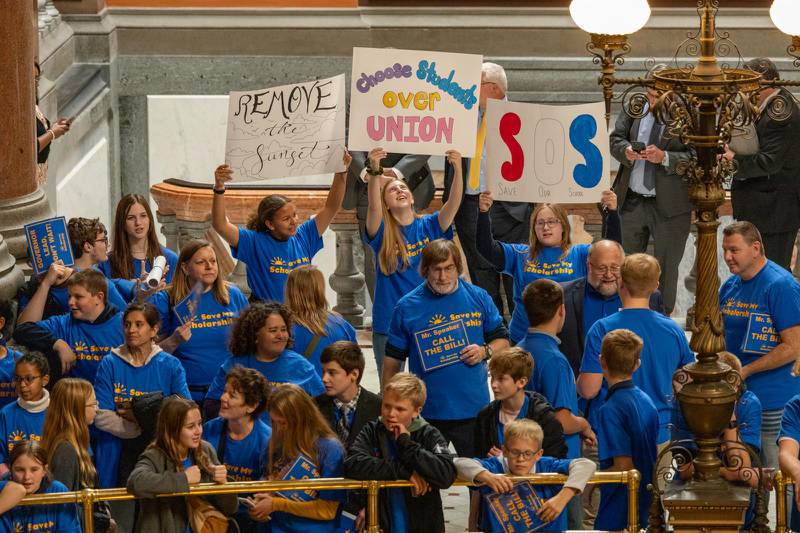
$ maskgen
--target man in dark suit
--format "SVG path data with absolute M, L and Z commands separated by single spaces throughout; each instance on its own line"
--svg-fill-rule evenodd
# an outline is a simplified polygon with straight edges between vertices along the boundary
M 585 346 L 585 338 L 588 331 L 596 321 L 617 312 L 623 306 L 617 290 L 621 266 L 625 259 L 625 255 L 621 245 L 613 240 L 601 240 L 592 244 L 588 255 L 587 276 L 563 283 L 565 311 L 565 323 L 558 336 L 561 341 L 559 348 L 569 362 L 577 378 Z M 664 304 L 660 291 L 655 291 L 650 298 L 650 309 L 664 313 Z
M 726 147 L 725 157 L 730 160 L 735 159 L 738 166 L 731 188 L 733 215 L 738 221 L 748 221 L 754 224 L 761 233 L 765 253 L 769 259 L 785 268 L 790 269 L 793 248 L 800 223 L 800 112 L 792 94 L 783 88 L 769 88 L 759 91 L 760 112 L 756 125 L 759 149 L 751 155 L 737 154 Z M 746 63 L 746 67 L 760 73 L 765 80 L 779 79 L 778 71 L 773 62 L 765 58 L 756 58 Z M 776 117 L 770 116 L 770 106 L 775 109 L 779 97 L 782 104 L 786 104 L 786 113 Z
M 669 137 L 666 125 L 659 123 L 652 111 L 657 95 L 654 90 L 648 89 L 647 96 L 651 110 L 641 119 L 633 119 L 623 111 L 618 117 L 610 139 L 611 155 L 621 163 L 613 188 L 617 195 L 622 226 L 623 246 L 626 253 L 646 253 L 650 237 L 654 242 L 654 254 L 662 269 L 660 284 L 667 313 L 671 313 L 675 305 L 678 277 L 678 268 L 684 252 L 691 222 L 691 205 L 688 198 L 688 187 L 686 181 L 678 173 L 679 164 L 691 158 L 693 154 L 678 139 Z M 648 72 L 647 77 L 651 78 L 664 65 L 658 65 Z M 645 148 L 640 151 L 634 150 L 633 142 L 644 144 Z
M 375 257 L 371 247 L 364 242 L 365 224 L 368 205 L 367 182 L 370 177 L 366 171 L 368 165 L 367 152 L 359 151 L 351 152 L 353 159 L 348 171 L 346 191 L 343 203 L 343 209 L 355 209 L 359 226 L 359 232 L 364 252 L 364 270 L 365 280 L 370 297 L 374 302 L 375 276 Z M 428 163 L 430 156 L 426 155 L 400 154 L 390 153 L 382 162 L 384 170 L 384 175 L 400 179 L 406 182 L 413 195 L 415 210 L 420 211 L 428 207 L 435 193 L 435 188 L 431 171 Z

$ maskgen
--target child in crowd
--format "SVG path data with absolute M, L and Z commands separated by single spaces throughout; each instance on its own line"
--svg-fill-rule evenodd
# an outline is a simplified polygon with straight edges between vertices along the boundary
M 640 364 L 640 356 L 643 346 L 642 339 L 630 330 L 618 329 L 607 333 L 603 339 L 600 354 L 600 362 L 608 388 L 608 393 L 598 416 L 598 451 L 600 466 L 603 471 L 625 471 L 637 469 L 641 475 L 638 504 L 640 527 L 646 529 L 651 496 L 647 487 L 653 480 L 653 469 L 656 461 L 659 426 L 659 414 L 651 398 L 634 384 L 633 375 Z M 618 531 L 626 528 L 628 499 L 626 486 L 618 485 L 602 485 L 600 502 L 594 529 L 608 531 Z
M 310 219 L 299 225 L 296 205 L 288 197 L 275 194 L 264 197 L 245 226 L 239 228 L 226 219 L 225 184 L 233 178 L 233 170 L 227 165 L 220 165 L 215 171 L 214 196 L 212 206 L 212 222 L 214 230 L 230 245 L 233 256 L 247 264 L 247 280 L 254 300 L 283 302 L 287 276 L 291 270 L 301 265 L 310 263 L 314 256 L 323 246 L 322 236 L 341 207 L 345 192 L 347 169 L 353 159 L 346 150 L 343 155 L 344 171 L 335 174 L 324 206 Z
M 553 486 L 534 486 L 534 491 L 543 504 L 538 508 L 517 509 L 521 512 L 527 511 L 529 519 L 534 523 L 537 518 L 541 526 L 540 531 L 566 531 L 567 519 L 564 509 L 569 502 L 581 492 L 597 468 L 592 461 L 582 458 L 569 460 L 543 456 L 542 443 L 545 436 L 540 425 L 530 419 L 517 419 L 508 423 L 505 428 L 501 455 L 483 459 L 457 458 L 455 462 L 460 479 L 481 483 L 486 486 L 480 489 L 482 497 L 481 520 L 481 530 L 486 532 L 505 531 L 501 517 L 503 513 L 496 514 L 488 497 L 491 493 L 508 493 L 515 490 L 515 483 L 507 478 L 506 474 L 521 476 L 543 473 L 569 474 L 568 480 L 560 490 Z
M 98 436 L 96 461 L 100 469 L 100 486 L 104 488 L 118 486 L 119 473 L 126 474 L 133 467 L 132 460 L 140 454 L 146 444 L 135 439 L 141 432 L 141 426 L 133 413 L 133 398 L 152 393 L 160 392 L 165 396 L 176 394 L 188 399 L 190 395 L 182 365 L 175 357 L 163 351 L 155 342 L 160 326 L 159 312 L 150 304 L 132 304 L 123 312 L 124 344 L 114 349 L 100 362 L 94 383 L 99 409 L 95 426 L 104 433 Z M 124 465 L 125 458 L 129 464 Z
M 306 358 L 289 349 L 292 344 L 291 330 L 292 322 L 291 312 L 284 305 L 273 302 L 268 303 L 256 302 L 244 310 L 234 324 L 231 335 L 229 348 L 233 355 L 222 363 L 207 393 L 205 406 L 207 417 L 212 418 L 216 416 L 228 372 L 236 365 L 252 368 L 260 372 L 271 384 L 296 383 L 312 397 L 322 393 L 324 388 L 320 379 L 313 366 Z
M 530 353 L 519 347 L 511 347 L 495 353 L 488 363 L 494 400 L 480 411 L 477 417 L 475 436 L 476 457 L 498 456 L 502 454 L 505 426 L 512 421 L 520 419 L 530 419 L 538 423 L 544 432 L 544 438 L 541 447 L 545 456 L 564 459 L 567 455 L 567 447 L 562 426 L 559 422 L 552 407 L 544 396 L 536 392 L 525 390 L 533 371 L 534 363 Z
M 13 309 L 11 301 L 0 299 L 0 408 L 15 401 L 16 397 L 14 382 L 14 372 L 17 358 L 20 357 L 21 353 L 8 346 L 5 340 L 9 337 L 7 332 L 12 329 L 14 316 Z
M 162 339 L 159 344 L 166 352 L 174 354 L 181 362 L 186 372 L 186 378 L 193 400 L 201 404 L 221 362 L 232 355 L 228 350 L 228 341 L 233 321 L 248 304 L 246 297 L 238 287 L 226 281 L 220 276 L 215 250 L 207 240 L 191 240 L 185 244 L 181 250 L 172 282 L 166 290 L 156 293 L 150 300 L 157 308 L 161 317 Z M 188 313 L 189 317 L 178 318 L 178 313 Z M 188 297 L 189 301 L 184 305 L 179 305 Z
M 451 150 L 445 154 L 455 172 L 448 198 L 439 212 L 421 216 L 415 212 L 413 196 L 406 182 L 396 177 L 384 176 L 380 161 L 389 155 L 383 148 L 375 148 L 368 153 L 368 211 L 366 221 L 365 241 L 371 246 L 377 259 L 375 295 L 373 306 L 373 349 L 379 377 L 383 381 L 383 363 L 393 309 L 400 299 L 425 281 L 418 271 L 422 249 L 427 242 L 440 238 L 453 239 L 453 234 L 451 226 L 461 203 L 463 195 L 462 161 L 461 154 Z
M 322 376 L 322 367 L 320 361 L 320 355 L 327 346 L 339 340 L 356 342 L 356 330 L 342 316 L 329 310 L 329 305 L 325 296 L 325 280 L 321 271 L 315 265 L 303 265 L 289 272 L 286 287 L 286 304 L 292 313 L 293 319 L 292 336 L 294 340 L 293 349 L 308 359 L 314 366 L 318 374 Z
M 219 416 L 203 424 L 203 433 L 205 440 L 214 446 L 220 462 L 225 465 L 230 481 L 254 481 L 262 479 L 266 472 L 266 452 L 272 432 L 271 428 L 259 418 L 266 408 L 270 388 L 266 379 L 257 370 L 236 366 L 227 373 L 224 391 L 221 397 Z M 248 515 L 248 507 L 242 502 L 235 517 L 241 532 L 250 531 L 255 525 Z
M 13 450 L 15 446 L 25 441 L 37 441 L 41 440 L 45 417 L 50 401 L 49 391 L 45 388 L 50 380 L 48 363 L 44 356 L 36 352 L 30 352 L 24 354 L 17 359 L 14 372 L 14 378 L 17 394 L 17 401 L 6 405 L 0 412 L 0 457 L 4 462 Z M 7 467 L 5 463 L 0 465 L 0 473 L 7 471 Z
M 193 401 L 178 397 L 170 397 L 164 402 L 158 417 L 155 440 L 140 457 L 127 482 L 128 491 L 141 498 L 138 502 L 138 515 L 134 529 L 134 533 L 179 532 L 189 531 L 188 507 L 194 497 L 155 498 L 159 494 L 189 491 L 189 486 L 204 482 L 226 483 L 227 473 L 225 465 L 220 465 L 213 447 L 201 438 L 203 431 L 200 409 Z M 234 515 L 238 506 L 238 500 L 234 493 L 201 497 L 226 516 Z
M 88 269 L 69 275 L 70 270 L 57 263 L 53 263 L 27 307 L 20 315 L 14 339 L 34 350 L 58 354 L 52 358 L 52 363 L 58 365 L 53 369 L 61 375 L 86 379 L 93 384 L 100 361 L 115 347 L 123 343 L 122 324 L 122 312 L 107 302 L 109 282 L 99 271 Z M 50 287 L 63 281 L 68 276 L 67 286 L 71 314 L 54 316 L 42 321 L 43 308 Z
M 76 504 L 51 504 L 47 505 L 20 506 L 2 514 L 0 522 L 3 531 L 12 532 L 35 532 L 81 533 L 82 530 L 78 518 L 78 510 Z M 38 495 L 60 493 L 70 491 L 61 482 L 51 479 L 48 469 L 48 463 L 45 450 L 36 442 L 24 441 L 14 448 L 8 458 L 11 474 L 11 481 L 0 481 L 0 489 L 5 489 L 6 484 L 16 483 L 22 485 L 25 490 L 24 495 Z
M 381 530 L 387 533 L 440 533 L 445 531 L 444 518 L 439 490 L 450 487 L 457 476 L 452 455 L 448 449 L 448 442 L 436 428 L 428 424 L 420 415 L 426 399 L 425 383 L 413 374 L 400 372 L 385 384 L 380 418 L 365 425 L 349 450 L 345 465 L 346 476 L 354 479 L 377 480 L 409 479 L 414 485 L 410 488 L 389 488 L 380 500 L 379 519 Z
M 99 268 L 108 278 L 131 280 L 141 280 L 149 273 L 156 257 L 164 256 L 167 263 L 166 282 L 170 283 L 176 270 L 177 256 L 175 252 L 159 244 L 154 224 L 154 218 L 147 199 L 139 194 L 128 194 L 121 199 L 117 206 L 113 230 L 113 244 L 108 260 L 100 263 Z
M 313 401 L 299 386 L 292 384 L 283 384 L 276 387 L 269 396 L 268 406 L 273 426 L 273 434 L 269 446 L 268 480 L 342 477 L 344 468 L 344 449 L 323 418 Z M 260 493 L 250 500 L 250 516 L 259 521 L 269 520 L 272 533 L 333 533 L 339 529 L 337 519 L 340 503 L 345 499 L 345 492 L 340 490 L 307 491 L 284 491 L 280 493 Z M 303 465 L 307 468 L 300 468 L 296 465 Z

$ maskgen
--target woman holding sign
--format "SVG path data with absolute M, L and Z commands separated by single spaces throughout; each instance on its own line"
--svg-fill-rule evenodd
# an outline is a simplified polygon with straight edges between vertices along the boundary
M 226 183 L 233 178 L 233 172 L 229 165 L 220 165 L 215 171 L 214 196 L 212 206 L 212 226 L 230 245 L 233 256 L 247 264 L 247 281 L 252 293 L 252 300 L 283 302 L 287 276 L 292 269 L 303 264 L 309 264 L 314 256 L 323 246 L 322 236 L 341 207 L 345 192 L 347 169 L 353 159 L 346 150 L 343 157 L 345 170 L 335 174 L 325 204 L 314 217 L 299 225 L 296 207 L 287 196 L 275 194 L 264 197 L 245 227 L 238 227 L 227 220 L 224 195 Z
M 399 299 L 424 282 L 418 271 L 421 251 L 427 242 L 440 238 L 453 239 L 451 225 L 460 205 L 463 194 L 462 161 L 460 152 L 452 150 L 446 152 L 446 158 L 453 167 L 455 172 L 449 197 L 439 212 L 420 216 L 415 212 L 413 196 L 406 183 L 398 179 L 384 176 L 380 162 L 388 155 L 384 148 L 374 148 L 368 155 L 369 165 L 367 169 L 369 205 L 367 216 L 365 239 L 375 252 L 378 262 L 373 310 L 373 348 L 379 376 L 383 375 L 383 364 L 392 312 Z
M 167 289 L 154 295 L 150 301 L 158 310 L 161 317 L 161 348 L 177 357 L 181 362 L 186 372 L 186 379 L 194 401 L 201 403 L 219 367 L 221 361 L 232 355 L 228 350 L 228 339 L 233 321 L 248 304 L 246 297 L 238 287 L 223 280 L 219 275 L 216 253 L 210 243 L 204 240 L 192 240 L 184 245 L 179 256 L 172 283 Z
M 498 242 L 493 239 L 489 213 L 493 200 L 490 192 L 482 192 L 479 201 L 479 213 L 476 236 L 476 243 L 479 253 L 494 266 L 497 271 L 512 276 L 514 283 L 514 310 L 509 327 L 511 344 L 517 344 L 525 335 L 529 326 L 528 320 L 522 301 L 522 292 L 529 283 L 541 278 L 548 278 L 558 282 L 563 282 L 587 276 L 587 262 L 590 244 L 571 244 L 571 228 L 566 210 L 558 204 L 541 203 L 537 206 L 531 218 L 529 245 Z M 607 238 L 621 243 L 621 224 L 617 209 L 617 197 L 613 191 L 603 191 L 601 205 L 607 212 Z
M 290 384 L 284 384 L 275 388 L 268 399 L 268 407 L 273 426 L 273 434 L 269 444 L 268 479 L 277 480 L 327 478 L 343 477 L 344 471 L 344 449 L 313 401 L 300 387 Z M 340 503 L 344 501 L 346 494 L 344 490 L 304 491 L 297 490 L 274 493 L 260 493 L 250 500 L 250 517 L 260 521 L 270 520 L 272 533 L 294 532 L 323 533 L 345 530 L 335 520 Z

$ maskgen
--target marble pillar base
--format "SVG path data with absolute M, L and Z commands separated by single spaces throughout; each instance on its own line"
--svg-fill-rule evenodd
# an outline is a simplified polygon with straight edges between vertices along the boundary
M 53 213 L 42 188 L 38 189 L 32 193 L 19 197 L 0 200 L 0 232 L 4 237 L 9 252 L 19 261 L 25 261 L 28 257 L 27 243 L 24 232 L 24 226 L 29 223 L 54 217 Z
M 8 247 L 2 235 L 0 235 L 0 299 L 8 300 L 14 297 L 18 289 L 24 282 L 24 275 L 22 270 L 16 263 L 16 259 L 9 252 Z

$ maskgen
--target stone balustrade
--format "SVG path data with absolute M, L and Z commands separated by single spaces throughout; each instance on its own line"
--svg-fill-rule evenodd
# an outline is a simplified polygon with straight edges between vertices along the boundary
M 53 30 L 61 21 L 61 15 L 55 6 L 53 0 L 37 0 L 38 14 L 38 31 L 40 36 Z

